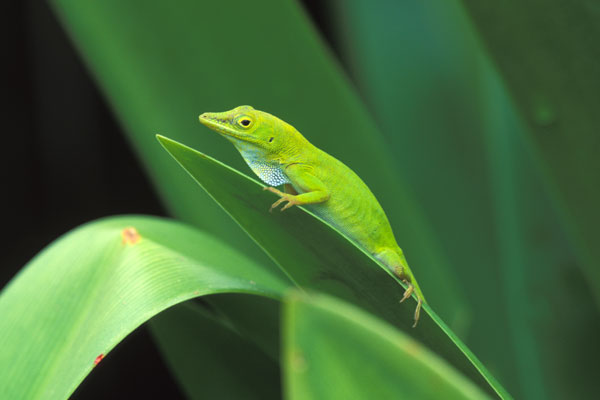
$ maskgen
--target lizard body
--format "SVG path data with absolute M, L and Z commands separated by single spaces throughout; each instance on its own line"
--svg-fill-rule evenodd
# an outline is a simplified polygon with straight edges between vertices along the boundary
M 272 205 L 271 210 L 283 203 L 282 211 L 294 205 L 303 205 L 343 232 L 353 241 L 377 258 L 407 285 L 402 302 L 415 291 L 418 302 L 415 312 L 415 327 L 419 318 L 420 310 L 424 297 L 394 236 L 386 215 L 376 198 L 364 182 L 345 164 L 313 145 L 292 126 L 270 114 L 256 110 L 249 106 L 241 106 L 232 110 L 220 113 L 204 113 L 199 117 L 200 122 L 230 140 L 256 175 L 269 186 L 265 188 L 281 197 Z M 283 185 L 285 192 L 273 187 Z

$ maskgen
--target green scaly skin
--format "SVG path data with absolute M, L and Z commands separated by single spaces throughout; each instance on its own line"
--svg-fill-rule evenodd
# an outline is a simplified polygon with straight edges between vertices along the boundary
M 375 197 L 363 181 L 346 165 L 313 145 L 292 126 L 272 115 L 245 105 L 220 113 L 203 113 L 199 118 L 201 123 L 230 140 L 253 171 L 270 187 L 265 188 L 281 197 L 272 205 L 271 210 L 283 203 L 282 211 L 294 205 L 303 205 L 343 232 L 356 243 L 377 258 L 407 285 L 402 302 L 414 292 L 417 297 L 418 303 L 415 313 L 415 327 L 419 318 L 421 305 L 424 300 L 423 294 L 396 241 L 386 215 Z M 284 185 L 284 193 L 272 186 Z

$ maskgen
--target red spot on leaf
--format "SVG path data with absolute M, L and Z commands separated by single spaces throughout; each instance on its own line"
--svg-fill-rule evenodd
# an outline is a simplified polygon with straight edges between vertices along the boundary
M 104 354 L 101 353 L 101 354 L 96 357 L 94 361 L 94 366 L 98 365 L 102 360 L 104 358 Z
M 123 244 L 127 244 L 132 245 L 136 244 L 142 238 L 134 227 L 128 227 L 124 229 L 123 230 L 121 234 L 122 236 L 122 240 Z

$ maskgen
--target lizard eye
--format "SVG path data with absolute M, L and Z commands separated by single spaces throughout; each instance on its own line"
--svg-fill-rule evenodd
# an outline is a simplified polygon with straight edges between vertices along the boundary
M 251 125 L 252 121 L 248 118 L 245 117 L 238 120 L 238 124 L 243 127 L 246 128 L 247 128 Z

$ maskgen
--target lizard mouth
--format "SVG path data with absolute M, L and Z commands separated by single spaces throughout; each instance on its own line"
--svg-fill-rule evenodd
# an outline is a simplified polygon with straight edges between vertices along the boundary
M 200 114 L 199 119 L 200 123 L 217 132 L 223 135 L 233 137 L 237 139 L 243 140 L 247 140 L 247 136 L 235 130 L 230 127 L 230 121 L 216 117 L 213 113 L 205 113 L 201 115 Z
M 213 130 L 223 134 L 232 135 L 235 133 L 232 129 L 228 127 L 228 121 L 218 118 L 210 113 L 205 113 L 199 116 L 199 121 L 204 125 L 208 127 Z

